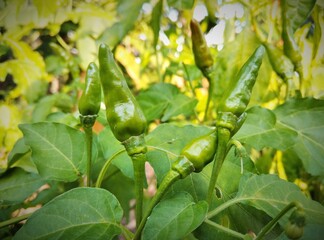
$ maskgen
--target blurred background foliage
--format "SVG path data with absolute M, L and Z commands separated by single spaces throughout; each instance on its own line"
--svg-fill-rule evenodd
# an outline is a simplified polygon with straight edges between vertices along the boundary
M 17 140 L 23 136 L 17 124 L 44 121 L 57 121 L 75 127 L 79 125 L 77 103 L 84 81 L 84 72 L 90 61 L 98 62 L 97 57 L 98 45 L 103 42 L 113 48 L 116 58 L 127 78 L 129 84 L 141 105 L 150 124 L 150 130 L 162 122 L 173 122 L 180 125 L 188 123 L 201 124 L 207 99 L 208 89 L 208 82 L 196 66 L 192 55 L 189 22 L 193 18 L 199 22 L 214 58 L 217 68 L 215 87 L 212 91 L 212 102 L 207 120 L 204 124 L 211 124 L 215 118 L 215 109 L 219 98 L 229 82 L 260 42 L 262 38 L 282 49 L 281 30 L 281 14 L 280 1 L 272 0 L 257 1 L 193 0 L 96 0 L 92 1 L 70 0 L 45 1 L 41 0 L 0 0 L 0 165 L 0 169 L 6 169 L 8 156 Z M 304 84 L 299 94 L 304 97 L 324 98 L 324 44 L 323 40 L 324 2 L 319 0 L 308 18 L 296 31 L 294 36 L 301 51 L 304 76 Z M 319 188 L 319 192 L 323 191 L 320 179 L 315 179 L 302 169 L 300 161 L 293 151 L 279 152 L 268 148 L 259 151 L 251 149 L 260 173 L 278 173 L 280 177 L 294 181 L 303 189 L 310 194 L 310 188 Z M 272 110 L 286 100 L 286 84 L 273 70 L 269 61 L 265 56 L 249 106 L 259 105 Z M 102 124 L 96 124 L 96 132 L 102 130 Z M 313 197 L 323 202 L 322 195 Z M 292 87 L 291 92 L 292 96 L 298 87 Z M 298 86 L 298 75 L 293 80 Z M 101 120 L 105 114 L 101 111 Z M 309 188 L 311 182 L 316 182 Z

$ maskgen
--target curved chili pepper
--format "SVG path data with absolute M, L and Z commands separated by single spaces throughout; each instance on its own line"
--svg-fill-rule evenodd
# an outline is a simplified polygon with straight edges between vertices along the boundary
M 214 67 L 214 61 L 206 42 L 204 35 L 202 31 L 198 22 L 192 19 L 190 22 L 191 35 L 192 43 L 192 48 L 194 55 L 195 63 L 197 66 L 202 72 L 209 82 L 208 97 L 206 104 L 204 116 L 204 120 L 206 118 L 211 98 L 212 93 L 214 86 L 213 86 L 215 79 L 213 78 L 215 78 L 213 74 L 215 72 Z
M 115 61 L 112 53 L 108 46 L 102 43 L 99 48 L 100 77 L 104 93 L 107 120 L 114 135 L 124 146 L 133 163 L 135 184 L 136 210 L 136 224 L 140 223 L 142 216 L 143 193 L 145 174 L 145 166 L 147 149 L 144 137 L 147 124 L 145 117 L 139 105 L 132 94 L 120 69 Z
M 198 68 L 203 72 L 205 72 L 208 68 L 212 66 L 214 62 L 212 56 L 208 47 L 203 33 L 198 22 L 196 20 L 192 19 L 190 22 L 191 35 L 192 43 L 192 49 L 194 54 L 195 62 Z
M 235 129 L 237 118 L 239 118 L 246 109 L 250 99 L 253 87 L 257 78 L 259 69 L 262 63 L 262 59 L 265 51 L 263 46 L 261 44 L 254 52 L 251 56 L 245 63 L 236 76 L 229 84 L 229 86 L 223 96 L 218 107 L 218 118 L 216 124 L 218 126 L 223 126 L 229 128 L 231 131 Z
M 227 153 L 227 145 L 232 136 L 239 128 L 242 124 L 245 118 L 245 114 L 244 113 L 250 100 L 253 87 L 255 83 L 265 50 L 263 46 L 259 46 L 245 63 L 237 75 L 229 84 L 228 88 L 224 94 L 218 107 L 217 120 L 216 118 L 217 136 L 217 150 L 214 158 L 214 162 L 207 195 L 207 203 L 211 203 L 213 194 L 219 173 Z
M 264 45 L 266 49 L 271 65 L 273 69 L 277 74 L 277 75 L 283 79 L 285 83 L 287 83 L 289 79 L 293 78 L 294 72 L 294 66 L 290 59 L 278 48 L 270 44 L 265 43 Z

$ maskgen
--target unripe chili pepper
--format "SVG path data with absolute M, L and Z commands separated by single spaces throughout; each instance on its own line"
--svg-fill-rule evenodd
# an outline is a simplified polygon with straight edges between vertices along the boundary
M 195 63 L 200 70 L 201 70 L 203 74 L 207 79 L 209 83 L 208 96 L 204 115 L 204 119 L 206 118 L 212 94 L 214 81 L 215 81 L 213 73 L 215 72 L 214 65 L 214 61 L 206 42 L 204 35 L 202 31 L 198 22 L 192 19 L 190 22 L 191 35 L 192 43 L 192 48 L 194 55 Z
M 195 169 L 194 171 L 196 172 L 200 172 L 205 166 L 213 160 L 213 157 L 216 151 L 216 133 L 214 130 L 212 133 L 205 135 L 193 140 L 187 144 L 181 152 L 181 154 L 183 158 L 187 158 L 193 165 Z
M 145 174 L 145 165 L 147 148 L 144 137 L 147 124 L 145 117 L 139 105 L 132 94 L 122 73 L 115 60 L 111 51 L 107 45 L 101 44 L 99 48 L 99 54 L 100 76 L 104 94 L 106 109 L 106 114 L 107 120 L 114 135 L 124 146 L 133 163 L 135 184 L 136 210 L 136 224 L 140 223 L 142 216 L 143 193 Z
M 284 51 L 284 54 L 291 60 L 294 65 L 295 70 L 299 73 L 300 77 L 300 82 L 302 82 L 303 76 L 303 72 L 301 62 L 302 58 L 300 50 L 294 38 L 294 31 L 291 25 L 289 16 L 287 14 L 287 0 L 283 0 L 279 3 L 281 4 L 282 26 L 282 39 L 284 43 L 283 47 Z
M 269 59 L 273 69 L 277 74 L 277 75 L 283 79 L 285 83 L 287 83 L 289 79 L 293 78 L 294 72 L 294 66 L 290 59 L 278 48 L 270 44 L 265 43 L 264 45 L 266 49 Z
M 302 58 L 300 50 L 294 38 L 293 34 L 292 29 L 287 26 L 284 25 L 282 31 L 282 38 L 284 42 L 284 46 L 283 44 L 284 50 L 284 54 L 291 60 L 294 65 L 295 70 L 302 76 L 300 76 L 302 79 L 303 74 L 302 72 L 302 68 L 301 64 Z
M 299 239 L 303 235 L 305 223 L 306 223 L 306 216 L 304 210 L 301 208 L 297 208 L 297 209 L 293 211 L 289 218 L 289 221 L 285 227 L 285 232 L 286 236 L 290 239 Z
M 85 88 L 79 100 L 78 106 L 80 114 L 80 120 L 83 127 L 86 135 L 87 155 L 87 186 L 90 186 L 91 182 L 90 180 L 91 174 L 91 169 L 92 147 L 92 127 L 94 124 L 98 113 L 100 109 L 101 99 L 101 87 L 99 74 L 99 70 L 95 63 L 91 62 L 88 66 L 86 71 L 85 84 Z
M 139 105 L 132 94 L 123 75 L 123 74 L 115 61 L 112 53 L 108 46 L 104 44 L 101 44 L 99 50 L 100 77 L 104 93 L 107 119 L 112 131 L 114 135 L 119 141 L 123 142 L 133 136 L 139 136 L 145 132 L 147 124 L 145 117 Z
M 85 87 L 83 92 L 80 98 L 78 106 L 80 114 L 84 116 L 89 115 L 97 115 L 100 109 L 101 99 L 101 85 L 100 81 L 99 70 L 95 63 L 91 62 L 88 66 L 87 70 L 86 71 L 85 83 Z
M 192 49 L 194 54 L 195 62 L 197 66 L 200 70 L 204 72 L 206 69 L 212 66 L 214 62 L 212 56 L 208 47 L 203 33 L 198 22 L 197 21 L 192 19 L 190 22 L 191 35 L 192 43 Z
M 262 59 L 265 51 L 263 45 L 259 46 L 245 63 L 236 76 L 229 84 L 229 86 L 223 96 L 218 107 L 218 115 L 217 126 L 223 126 L 228 128 L 235 129 L 236 118 L 239 118 L 246 109 L 250 99 L 253 87 L 257 78 L 259 69 L 262 63 Z M 226 123 L 230 123 L 229 125 Z

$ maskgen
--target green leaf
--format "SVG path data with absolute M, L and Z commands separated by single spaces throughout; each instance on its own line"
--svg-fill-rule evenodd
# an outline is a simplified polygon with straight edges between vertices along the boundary
M 257 106 L 253 107 L 247 111 L 247 118 L 241 128 L 238 132 L 234 137 L 240 141 L 248 144 L 259 150 L 263 149 L 265 147 L 271 147 L 276 149 L 285 150 L 293 146 L 295 143 L 297 135 L 295 131 L 281 126 L 277 123 L 276 116 L 272 111 L 261 107 Z
M 31 159 L 31 152 L 30 148 L 26 145 L 25 144 L 24 138 L 20 138 L 15 144 L 12 150 L 9 154 L 8 157 L 8 168 L 12 168 L 17 167 L 24 169 L 26 172 L 37 173 L 38 173 L 37 169 L 35 165 Z
M 168 120 L 175 116 L 177 116 L 181 114 L 185 114 L 185 115 L 193 113 L 194 108 L 198 102 L 198 100 L 196 99 L 194 99 L 182 94 L 178 94 L 172 101 L 169 105 L 165 111 L 163 116 L 161 119 L 163 122 Z
M 168 4 L 168 6 L 176 8 L 179 10 L 181 10 L 192 9 L 192 8 L 194 4 L 194 0 L 167 0 Z
M 77 239 L 94 239 L 98 240 L 105 239 L 112 239 L 117 235 L 121 233 L 120 224 L 123 212 L 116 197 L 106 190 L 97 188 L 76 188 L 62 194 L 49 202 L 31 216 L 26 223 L 17 233 L 13 239 L 33 240 L 66 239 L 72 240 Z
M 163 0 L 159 0 L 154 7 L 151 15 L 152 17 L 150 24 L 152 29 L 153 29 L 154 37 L 153 44 L 154 48 L 156 47 L 159 37 L 160 26 L 160 22 L 163 10 Z
M 41 122 L 39 123 L 18 125 L 24 135 L 26 145 L 30 146 L 32 151 L 32 159 L 37 167 L 39 174 L 45 178 L 60 181 L 74 181 L 78 179 L 85 170 L 86 156 L 84 135 L 81 132 L 66 125 L 58 123 Z
M 323 146 L 324 138 L 323 134 L 324 130 L 324 101 L 311 98 L 306 98 L 304 99 L 291 99 L 285 102 L 285 103 L 274 110 L 277 117 L 277 121 L 280 126 L 295 132 L 297 134 L 297 138 L 293 148 L 294 150 L 302 161 L 306 170 L 313 175 L 317 175 L 324 176 L 324 144 Z
M 33 193 L 37 191 L 40 187 L 46 183 L 38 174 L 30 173 L 26 172 L 19 168 L 15 168 L 7 171 L 0 179 L 0 200 L 1 198 L 0 205 L 2 207 L 8 205 L 16 204 L 21 203 L 28 197 Z
M 163 114 L 169 103 L 171 102 L 175 95 L 179 94 L 179 89 L 175 86 L 171 84 L 163 83 L 159 83 L 153 85 L 145 91 L 141 91 L 141 92 L 137 97 L 137 99 L 146 117 L 147 121 L 151 121 L 155 119 L 159 119 Z
M 241 179 L 239 190 L 234 200 L 250 205 L 267 213 L 269 216 L 274 217 L 288 204 L 293 201 L 299 202 L 303 207 L 306 213 L 307 222 L 315 224 L 324 224 L 324 207 L 320 204 L 306 197 L 295 184 L 282 180 L 277 175 L 257 175 L 247 176 Z M 280 222 L 284 225 L 283 223 L 287 222 L 289 216 L 285 216 Z
M 114 48 L 126 35 L 133 27 L 140 13 L 141 8 L 143 4 L 148 1 L 146 0 L 130 1 L 126 0 L 117 1 L 118 4 L 117 9 L 117 15 L 118 21 L 110 27 L 105 30 L 97 40 L 97 43 L 104 42 L 112 48 Z
M 146 224 L 143 230 L 143 235 L 142 239 L 144 240 L 148 239 L 152 240 L 157 239 L 168 239 L 170 240 L 175 239 L 180 239 L 184 237 L 199 226 L 203 221 L 206 215 L 208 209 L 208 205 L 205 201 L 201 201 L 197 203 L 194 202 L 191 195 L 185 192 L 181 192 L 171 198 L 166 199 L 160 202 L 153 210 L 151 215 L 148 219 Z
M 294 33 L 303 23 L 304 23 L 310 14 L 314 6 L 315 6 L 316 0 L 285 0 L 284 14 L 290 25 Z
M 148 121 L 161 118 L 162 121 L 166 121 L 173 117 L 177 116 L 181 114 L 191 114 L 194 108 L 197 103 L 197 100 L 189 97 L 181 93 L 177 87 L 171 84 L 161 83 L 153 85 L 148 89 L 140 93 L 137 97 L 137 99 Z

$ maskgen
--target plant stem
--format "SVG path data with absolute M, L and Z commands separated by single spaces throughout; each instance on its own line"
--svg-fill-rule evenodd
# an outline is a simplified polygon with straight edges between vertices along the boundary
M 214 159 L 213 167 L 210 180 L 209 185 L 207 196 L 207 203 L 210 205 L 212 201 L 212 198 L 217 179 L 223 163 L 226 156 L 227 150 L 227 146 L 228 142 L 230 139 L 230 132 L 227 128 L 221 127 L 220 126 L 217 130 L 217 139 L 218 137 L 217 150 Z
M 208 219 L 207 218 L 204 222 L 224 232 L 225 232 L 230 235 L 237 238 L 244 239 L 244 235 L 240 233 L 228 228 L 214 222 Z
M 145 174 L 145 170 L 146 154 L 144 153 L 141 153 L 132 155 L 131 156 L 133 164 L 134 173 L 135 189 L 135 196 L 136 204 L 135 208 L 136 220 L 136 226 L 138 226 L 142 219 L 143 203 L 143 193 Z
M 298 207 L 299 205 L 299 204 L 295 202 L 292 202 L 285 207 L 285 208 L 280 211 L 278 215 L 274 218 L 265 226 L 264 226 L 255 239 L 256 240 L 264 239 L 262 238 L 272 229 L 282 216 L 283 216 L 290 210 L 294 207 Z
M 0 228 L 2 228 L 10 225 L 13 224 L 17 223 L 26 219 L 32 215 L 32 213 L 28 213 L 30 214 L 27 214 L 16 217 L 0 222 Z
M 141 235 L 141 233 L 145 225 L 147 220 L 156 204 L 160 201 L 171 185 L 180 178 L 180 174 L 177 172 L 171 169 L 164 178 L 158 189 L 156 193 L 150 202 L 149 206 L 145 214 L 136 231 L 133 240 L 139 240 Z
M 227 201 L 207 214 L 207 218 L 209 219 L 215 216 L 222 211 L 231 206 L 235 204 L 244 200 L 245 199 L 239 199 L 236 198 L 232 199 L 228 201 Z
M 91 167 L 92 149 L 92 140 L 93 136 L 92 127 L 84 127 L 84 130 L 86 135 L 86 139 L 87 155 L 87 170 L 86 179 L 87 177 L 86 186 L 89 187 L 90 187 L 91 183 Z
M 100 172 L 96 183 L 96 188 L 100 188 L 105 175 L 113 159 L 119 155 L 120 154 L 126 151 L 124 150 L 126 149 L 122 149 L 112 155 L 105 163 Z
M 211 99 L 211 94 L 212 96 L 214 86 L 213 84 L 214 80 L 214 76 L 213 75 L 215 72 L 215 66 L 213 66 L 209 68 L 202 71 L 204 76 L 207 78 L 209 85 L 208 89 L 208 93 L 206 105 L 204 115 L 203 121 L 206 121 L 207 116 L 210 103 Z

